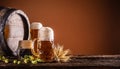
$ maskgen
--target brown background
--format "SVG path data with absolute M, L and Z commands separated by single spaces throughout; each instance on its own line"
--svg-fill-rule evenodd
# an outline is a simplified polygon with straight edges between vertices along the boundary
M 120 54 L 120 4 L 119 0 L 0 0 L 0 4 L 1 6 L 12 7 L 23 10 L 29 17 L 30 21 L 33 22 L 37 21 L 42 22 L 44 26 L 49 26 L 53 28 L 55 33 L 55 43 L 59 43 L 64 45 L 65 49 L 70 48 L 73 54 L 85 55 L 100 54 Z

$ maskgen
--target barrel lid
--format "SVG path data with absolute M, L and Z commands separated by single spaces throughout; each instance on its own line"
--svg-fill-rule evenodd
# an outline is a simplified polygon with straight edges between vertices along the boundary
M 12 13 L 14 13 L 18 14 L 21 18 L 23 22 L 24 28 L 24 35 L 23 40 L 28 40 L 29 38 L 29 28 L 30 24 L 29 26 L 29 20 L 25 13 L 23 11 L 12 8 L 2 8 L 6 10 L 7 11 L 5 11 L 3 16 L 0 16 L 1 17 L 0 24 L 0 45 L 2 49 L 6 56 L 17 56 L 18 54 L 18 50 L 15 50 L 11 49 L 11 46 L 9 46 L 6 39 L 5 38 L 4 34 L 5 34 L 4 30 L 7 22 L 6 22 L 9 17 Z M 19 30 L 18 31 L 19 33 Z M 17 33 L 17 32 L 16 31 L 16 33 Z M 18 49 L 18 46 L 17 47 Z

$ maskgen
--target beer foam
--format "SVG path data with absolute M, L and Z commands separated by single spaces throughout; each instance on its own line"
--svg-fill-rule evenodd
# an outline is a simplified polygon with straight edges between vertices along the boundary
M 33 44 L 32 41 L 33 40 L 20 40 L 19 42 L 19 46 L 23 49 L 31 49 Z
M 31 29 L 40 29 L 42 26 L 43 25 L 39 22 L 33 22 L 31 25 Z
M 53 41 L 54 39 L 54 32 L 52 28 L 48 27 L 42 27 L 39 31 L 39 33 L 38 37 L 40 37 L 40 40 L 43 41 Z

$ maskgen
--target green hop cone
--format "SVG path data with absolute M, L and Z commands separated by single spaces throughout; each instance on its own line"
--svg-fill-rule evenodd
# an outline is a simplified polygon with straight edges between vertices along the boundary
M 26 65 L 29 61 L 29 59 L 24 59 L 24 63 L 26 63 Z
M 38 62 L 42 62 L 44 61 L 38 58 L 35 60 Z
M 1 60 L 5 60 L 6 59 L 3 55 L 1 58 Z
M 16 64 L 17 62 L 17 60 L 14 60 L 13 63 Z
M 5 63 L 9 63 L 9 60 L 7 59 L 4 60 Z
M 35 60 L 31 61 L 32 64 L 36 64 L 39 63 Z
M 29 56 L 30 61 L 31 60 L 33 60 L 36 59 L 32 56 Z
M 29 55 L 25 55 L 24 58 L 24 59 L 29 58 Z
M 21 62 L 22 61 L 18 61 L 17 64 L 20 64 Z

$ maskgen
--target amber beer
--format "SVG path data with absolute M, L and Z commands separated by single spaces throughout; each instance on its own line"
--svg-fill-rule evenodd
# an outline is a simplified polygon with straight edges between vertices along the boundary
M 40 29 L 42 26 L 42 24 L 38 22 L 33 22 L 31 25 L 31 39 L 33 40 L 37 38 L 38 38 L 38 34 Z
M 41 40 L 41 47 L 39 49 L 41 53 L 40 56 L 41 59 L 47 62 L 49 62 L 53 60 L 54 55 L 53 51 L 54 39 L 54 34 L 53 30 L 49 27 L 43 27 L 40 29 L 39 36 Z
M 43 25 L 39 22 L 33 22 L 31 25 L 31 40 L 35 40 L 35 39 L 39 38 L 38 35 L 39 31 L 42 26 Z M 38 41 L 35 41 L 34 45 L 34 49 L 35 53 L 38 53 L 37 48 L 38 50 Z

